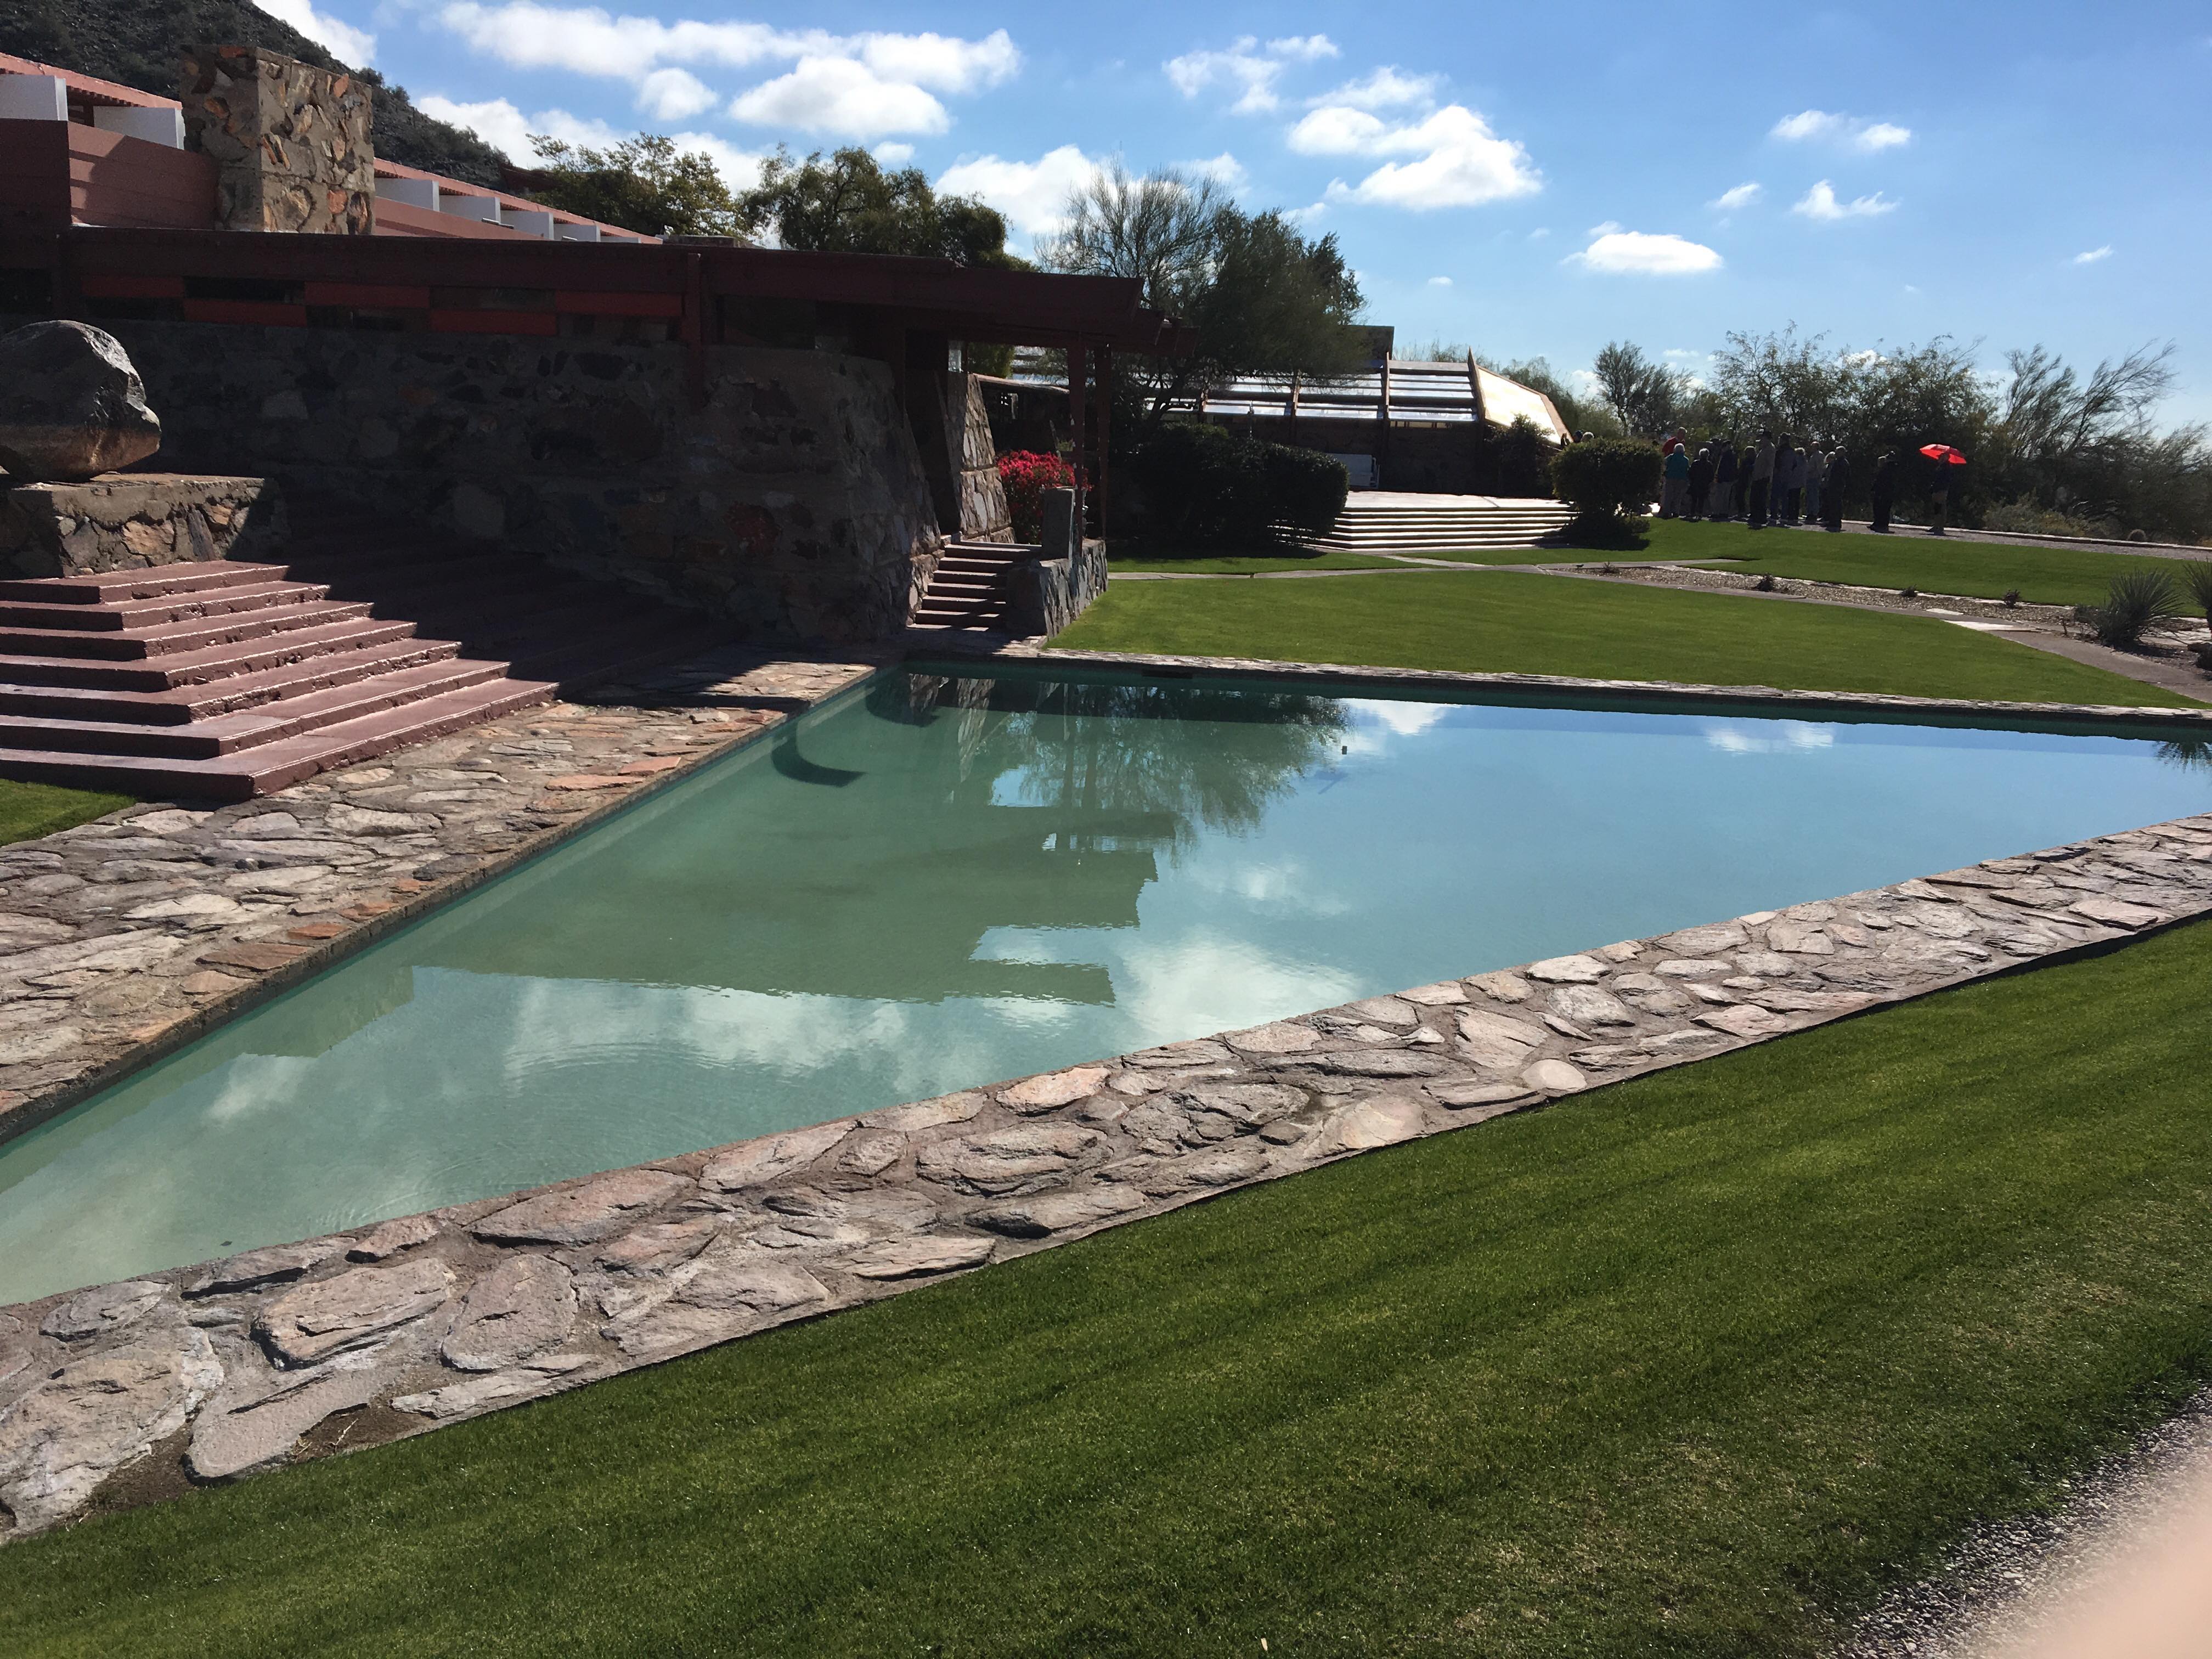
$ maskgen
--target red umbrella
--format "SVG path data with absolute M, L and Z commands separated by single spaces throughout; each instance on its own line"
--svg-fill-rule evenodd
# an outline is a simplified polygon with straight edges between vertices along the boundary
M 1968 459 L 1963 453 L 1950 446 L 1941 444 L 1931 444 L 1921 447 L 1919 453 L 1933 460 L 1948 461 L 1952 465 L 1965 465 Z

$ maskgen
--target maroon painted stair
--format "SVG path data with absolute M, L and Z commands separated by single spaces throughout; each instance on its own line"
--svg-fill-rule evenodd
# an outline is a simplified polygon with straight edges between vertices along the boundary
M 1018 561 L 1036 556 L 1036 548 L 1010 544 L 954 540 L 948 544 L 911 621 L 914 627 L 947 629 L 997 629 L 1006 622 L 1012 603 L 1012 571 Z
M 297 537 L 284 563 L 183 563 L 95 576 L 0 581 L 0 775 L 161 796 L 240 799 L 729 641 L 729 627 L 521 556 L 414 526 L 363 525 L 330 507 L 295 518 L 343 526 Z

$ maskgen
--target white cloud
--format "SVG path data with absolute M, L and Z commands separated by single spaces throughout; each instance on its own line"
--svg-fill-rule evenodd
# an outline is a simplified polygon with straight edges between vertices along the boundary
M 1408 75 L 1395 66 L 1382 66 L 1366 76 L 1309 100 L 1309 106 L 1342 106 L 1370 111 L 1398 107 L 1426 108 L 1432 105 L 1443 77 L 1439 75 Z
M 1609 223 L 1597 228 L 1589 246 L 1565 261 L 1600 273 L 1662 276 L 1696 275 L 1719 270 L 1724 262 L 1715 250 L 1673 234 L 1650 234 L 1624 230 Z
M 1058 230 L 1070 191 L 1090 179 L 1098 164 L 1074 145 L 1063 145 L 1032 162 L 1004 160 L 994 155 L 963 161 L 947 169 L 935 182 L 939 192 L 977 197 L 1003 214 L 1016 230 L 1034 235 Z
M 433 94 L 416 100 L 419 108 L 434 118 L 471 130 L 520 164 L 536 165 L 538 159 L 527 139 L 532 133 L 544 134 L 580 146 L 604 148 L 621 141 L 625 135 L 603 121 L 580 117 L 554 107 L 527 116 L 506 98 L 473 103 L 460 103 Z
M 1226 190 L 1237 191 L 1249 182 L 1249 173 L 1232 153 L 1225 152 L 1211 158 L 1182 161 L 1175 164 L 1177 169 L 1188 174 L 1211 179 Z
M 1662 356 L 1670 362 L 1710 362 L 1711 354 L 1686 349 L 1671 349 L 1664 351 Z
M 886 166 L 900 166 L 912 160 L 915 153 L 915 146 L 902 142 L 887 141 L 875 145 L 873 154 L 878 161 Z
M 1453 279 L 1448 276 L 1436 276 L 1427 279 L 1427 285 L 1431 287 L 1448 288 L 1453 286 Z
M 1909 143 L 1913 134 L 1906 127 L 1817 110 L 1807 110 L 1778 121 L 1769 136 L 1789 142 L 1818 142 L 1843 145 L 1868 154 Z
M 920 85 L 883 78 L 866 62 L 848 58 L 803 57 L 791 71 L 753 88 L 733 100 L 726 112 L 732 118 L 755 124 L 849 138 L 866 139 L 896 132 L 942 133 L 950 126 L 950 117 L 940 100 Z
M 579 117 L 556 107 L 526 115 L 506 99 L 463 104 L 432 94 L 417 100 L 424 113 L 474 131 L 519 163 L 535 166 L 538 159 L 527 139 L 531 133 L 545 134 L 576 145 L 605 149 L 629 136 L 600 120 Z M 757 183 L 763 156 L 738 148 L 715 135 L 684 131 L 671 135 L 679 153 L 703 152 L 714 163 L 732 189 L 746 189 Z
M 683 69 L 667 67 L 648 73 L 638 85 L 637 106 L 658 121 L 681 121 L 710 108 L 718 101 L 717 94 L 707 85 Z
M 679 154 L 702 153 L 714 161 L 726 186 L 733 190 L 745 190 L 757 184 L 765 154 L 744 150 L 717 136 L 696 131 L 684 131 L 671 135 Z
M 844 137 L 865 137 L 896 131 L 940 132 L 951 121 L 935 94 L 967 94 L 999 84 L 1018 72 L 1022 56 L 1004 28 L 975 40 L 930 33 L 836 34 L 822 30 L 787 31 L 757 23 L 614 16 L 596 7 L 566 7 L 523 0 L 487 5 L 477 0 L 454 0 L 438 13 L 440 21 L 470 46 L 518 68 L 550 68 L 629 81 L 637 88 L 640 106 L 662 120 L 678 120 L 705 111 L 718 96 L 682 65 L 744 70 L 787 63 L 788 70 L 741 94 L 730 106 L 737 118 Z
M 1818 221 L 1831 222 L 1853 218 L 1878 216 L 1894 210 L 1899 203 L 1878 192 L 1844 202 L 1838 199 L 1830 181 L 1823 179 L 1814 184 L 1790 210 L 1795 214 Z
M 317 11 L 310 0 L 257 0 L 259 9 L 325 47 L 343 62 L 358 68 L 372 63 L 377 41 L 374 33 L 356 28 L 326 13 Z
M 2089 264 L 2108 258 L 2112 255 L 2113 250 L 2110 245 L 2104 245 L 2094 249 L 2086 251 L 2074 256 L 2072 263 L 2077 264 Z
M 1264 113 L 1278 108 L 1281 100 L 1274 89 L 1276 81 L 1291 65 L 1340 56 L 1339 48 L 1323 34 L 1277 39 L 1262 44 L 1254 36 L 1238 37 L 1226 51 L 1195 51 L 1169 60 L 1162 66 L 1172 83 L 1188 99 L 1216 83 L 1240 88 L 1232 113 Z
M 1540 227 L 1531 230 L 1528 234 L 1528 240 L 1534 241 L 1547 239 L 1552 234 L 1548 227 Z
M 1756 181 L 1748 181 L 1727 190 L 1708 204 L 1711 208 L 1723 211 L 1734 211 L 1751 205 L 1758 200 L 1763 192 L 1763 186 Z
M 1352 186 L 1333 180 L 1328 197 L 1421 210 L 1480 204 L 1538 192 L 1543 183 L 1521 143 L 1497 136 L 1480 114 L 1456 103 L 1436 111 L 1417 122 L 1392 125 L 1370 112 L 1340 104 L 1315 108 L 1292 128 L 1287 138 L 1291 149 L 1310 155 L 1414 155 L 1414 161 L 1386 162 Z

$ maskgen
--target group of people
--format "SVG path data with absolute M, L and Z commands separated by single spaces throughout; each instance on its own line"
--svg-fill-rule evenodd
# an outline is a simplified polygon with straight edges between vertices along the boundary
M 1686 437 L 1678 431 L 1664 440 L 1658 517 L 1741 520 L 1757 532 L 1770 525 L 1823 525 L 1832 531 L 1843 530 L 1843 491 L 1851 481 L 1851 460 L 1840 439 L 1827 447 L 1816 438 L 1801 449 L 1790 434 L 1760 431 L 1758 443 L 1740 448 L 1726 437 L 1700 446 L 1693 457 Z
M 1685 434 L 1678 432 L 1663 440 L 1662 517 L 1745 521 L 1752 529 L 1815 523 L 1840 532 L 1844 496 L 1852 476 L 1852 462 L 1840 438 L 1827 447 L 1818 437 L 1799 448 L 1792 434 L 1761 430 L 1755 444 L 1738 447 L 1731 440 L 1721 439 L 1700 446 L 1693 457 Z M 1873 479 L 1879 519 L 1888 492 L 1882 487 L 1893 471 L 1894 457 L 1884 455 Z

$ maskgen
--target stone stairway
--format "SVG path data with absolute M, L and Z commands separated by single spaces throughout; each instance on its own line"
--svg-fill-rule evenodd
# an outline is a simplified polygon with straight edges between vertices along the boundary
M 1573 517 L 1573 509 L 1557 501 L 1444 495 L 1391 497 L 1367 501 L 1354 495 L 1328 532 L 1299 538 L 1299 544 L 1318 551 L 1428 556 L 1494 548 L 1532 547 L 1565 526 Z
M 1034 547 L 1003 543 L 954 540 L 947 544 L 939 563 L 910 623 L 915 628 L 992 629 L 1005 623 L 1012 601 L 1012 572 L 1015 563 L 1036 554 Z
M 538 561 L 414 526 L 364 524 L 350 513 L 295 510 L 295 522 L 331 526 L 295 537 L 284 563 L 185 562 L 105 574 L 0 582 L 0 776 L 155 795 L 242 799 L 583 687 L 727 642 L 728 627 L 562 571 Z

